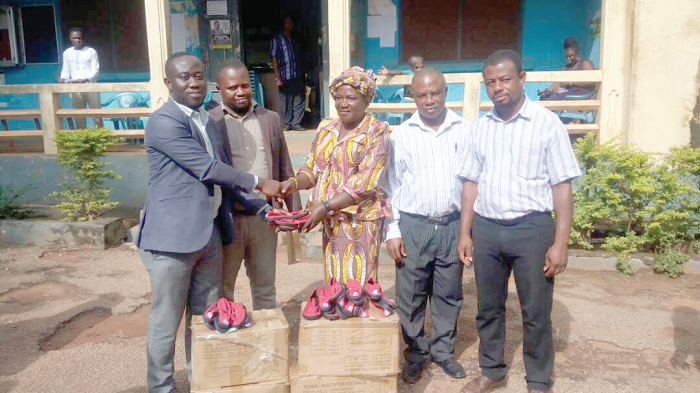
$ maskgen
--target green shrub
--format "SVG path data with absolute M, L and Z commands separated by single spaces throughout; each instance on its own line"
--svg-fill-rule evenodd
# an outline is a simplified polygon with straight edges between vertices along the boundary
M 664 273 L 672 278 L 676 278 L 683 274 L 684 270 L 684 265 L 689 259 L 689 255 L 679 252 L 670 250 L 662 254 L 658 255 L 653 265 L 654 272 L 662 274 Z
M 660 253 L 677 248 L 684 242 L 693 241 L 700 232 L 700 151 L 688 147 L 673 149 L 665 159 L 658 161 L 650 154 L 641 151 L 633 145 L 622 145 L 616 140 L 603 144 L 597 144 L 592 133 L 575 143 L 575 152 L 585 174 L 573 182 L 574 198 L 574 213 L 570 243 L 589 249 L 593 247 L 592 240 L 595 235 L 604 237 L 600 248 L 618 253 L 618 263 L 620 270 L 627 274 L 633 272 L 629 260 L 632 254 L 644 248 Z
M 92 220 L 97 217 L 99 211 L 106 208 L 118 206 L 118 202 L 110 201 L 108 197 L 113 188 L 103 187 L 104 180 L 121 178 L 113 172 L 115 171 L 103 169 L 110 164 L 99 160 L 107 149 L 122 140 L 105 128 L 90 128 L 85 130 L 67 131 L 57 131 L 56 136 L 56 141 L 58 148 L 57 162 L 61 165 L 69 168 L 72 175 L 71 179 L 62 183 L 63 191 L 50 193 L 52 197 L 62 197 L 67 199 L 57 205 L 64 214 L 63 219 L 75 221 Z
M 23 193 L 20 191 L 16 191 L 9 187 L 0 185 L 0 219 L 24 219 L 29 217 L 29 211 L 21 206 L 18 201 L 21 197 Z

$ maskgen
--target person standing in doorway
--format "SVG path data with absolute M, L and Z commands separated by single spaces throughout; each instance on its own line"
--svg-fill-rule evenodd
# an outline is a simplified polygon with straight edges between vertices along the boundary
M 386 189 L 389 195 L 394 216 L 387 220 L 386 246 L 389 256 L 396 261 L 397 275 L 396 291 L 399 314 L 406 348 L 402 379 L 411 384 L 418 382 L 425 366 L 432 360 L 453 378 L 464 378 L 466 374 L 462 366 L 454 360 L 454 346 L 457 328 L 457 320 L 462 302 L 462 265 L 456 252 L 459 225 L 461 184 L 457 177 L 457 154 L 466 146 L 470 124 L 445 106 L 447 88 L 443 74 L 435 68 L 423 68 L 414 75 L 412 83 L 418 111 L 391 133 L 392 154 L 386 177 Z M 430 338 L 425 335 L 425 311 L 429 300 L 433 326 Z
M 280 127 L 280 119 L 278 114 L 264 108 L 252 99 L 252 89 L 248 70 L 244 64 L 238 60 L 231 60 L 221 66 L 216 75 L 217 87 L 221 94 L 222 104 L 210 111 L 211 117 L 225 133 L 230 145 L 231 163 L 236 168 L 262 178 L 268 178 L 283 181 L 294 176 L 293 168 L 284 135 Z M 233 300 L 235 284 L 241 264 L 245 261 L 246 271 L 250 280 L 254 310 L 276 308 L 275 274 L 277 234 L 274 227 L 264 222 L 254 215 L 247 215 L 243 206 L 233 203 L 233 222 L 236 235 L 231 244 L 223 247 L 224 260 L 222 279 L 222 295 Z M 301 209 L 299 194 L 294 192 L 285 199 L 288 211 L 296 211 Z M 273 198 L 270 202 L 273 206 L 277 206 L 277 201 Z
M 290 13 L 283 17 L 282 30 L 272 38 L 270 53 L 272 59 L 275 76 L 275 81 L 279 89 L 280 95 L 280 108 L 284 129 L 302 130 L 301 122 L 304 112 L 303 102 L 304 86 L 298 67 L 298 47 L 297 42 L 292 39 L 295 23 Z
M 462 209 L 458 253 L 465 266 L 474 263 L 478 298 L 476 324 L 480 340 L 479 361 L 482 375 L 465 385 L 460 392 L 486 392 L 506 383 L 506 365 L 504 356 L 506 303 L 509 277 L 513 273 L 522 310 L 523 330 L 523 353 L 528 391 L 550 391 L 554 359 L 551 316 L 553 297 L 554 277 L 566 268 L 568 257 L 568 243 L 573 213 L 571 180 L 581 175 L 566 129 L 557 116 L 547 109 L 530 101 L 522 91 L 527 76 L 523 70 L 520 55 L 512 50 L 498 50 L 486 59 L 482 73 L 488 96 L 495 108 L 477 121 L 458 176 L 464 181 L 462 191 Z
M 63 56 L 63 64 L 61 74 L 58 83 L 94 83 L 99 73 L 99 61 L 97 53 L 93 48 L 84 45 L 83 36 L 83 28 L 75 27 L 69 30 L 69 40 L 72 46 L 64 51 Z M 101 109 L 100 92 L 79 92 L 77 93 L 70 93 L 72 107 L 78 109 L 84 109 L 88 106 L 92 109 Z M 86 126 L 86 119 L 81 117 L 75 120 L 78 129 L 84 129 Z M 94 118 L 93 120 L 98 127 L 103 127 L 103 122 L 101 118 Z M 72 119 L 69 119 L 69 127 L 73 129 Z

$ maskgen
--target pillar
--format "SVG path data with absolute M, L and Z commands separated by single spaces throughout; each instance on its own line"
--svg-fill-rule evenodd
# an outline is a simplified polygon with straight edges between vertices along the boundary
M 621 134 L 621 141 L 626 142 L 630 124 L 631 82 L 632 72 L 632 49 L 634 6 L 634 0 L 602 0 L 601 27 L 601 45 L 600 66 L 603 73 L 603 80 L 598 94 L 601 104 L 598 119 L 600 125 L 599 142 L 603 143 Z
M 351 61 L 350 51 L 351 35 L 351 0 L 328 0 L 327 10 L 328 9 L 327 25 L 329 48 L 329 83 L 341 73 L 350 67 Z M 337 112 L 327 89 L 324 93 L 328 97 L 330 117 L 337 117 Z
M 169 96 L 169 91 L 163 81 L 165 76 L 165 63 L 171 52 L 170 17 L 170 0 L 144 0 L 147 32 L 150 79 L 150 87 L 151 107 L 156 110 L 167 101 Z

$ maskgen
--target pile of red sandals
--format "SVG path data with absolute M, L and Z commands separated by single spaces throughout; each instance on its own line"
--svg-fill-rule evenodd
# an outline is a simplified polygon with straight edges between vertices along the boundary
M 242 328 L 246 328 L 251 326 L 251 320 L 244 305 L 240 303 L 233 302 L 222 296 L 217 302 L 211 304 L 203 314 L 203 319 L 206 326 L 212 330 L 215 330 L 222 334 L 234 332 Z
M 268 211 L 263 219 L 267 222 L 277 225 L 280 231 L 289 231 L 298 230 L 302 228 L 309 218 L 308 212 L 304 210 L 300 210 L 287 214 L 277 213 L 272 211 Z
M 364 318 L 369 316 L 369 310 L 370 304 L 382 310 L 385 317 L 392 315 L 397 308 L 397 304 L 392 300 L 384 296 L 380 285 L 371 279 L 363 286 L 356 280 L 349 280 L 346 285 L 331 277 L 329 285 L 316 288 L 309 298 L 303 311 L 303 317 L 308 320 L 315 320 L 323 317 L 330 320 L 346 319 L 352 317 Z

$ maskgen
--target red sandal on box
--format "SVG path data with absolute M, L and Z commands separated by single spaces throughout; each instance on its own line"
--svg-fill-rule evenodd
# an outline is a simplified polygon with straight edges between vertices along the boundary
M 349 301 L 357 305 L 361 305 L 363 302 L 363 289 L 359 282 L 353 279 L 349 279 L 346 284 L 346 296 Z
M 217 302 L 213 302 L 202 315 L 204 323 L 209 329 L 214 330 L 216 329 L 215 325 L 215 321 L 218 316 Z
M 216 306 L 218 311 L 218 315 L 214 320 L 214 324 L 217 331 L 223 334 L 228 333 L 250 326 L 250 319 L 244 306 L 240 303 L 235 303 L 230 301 L 224 297 L 222 297 L 217 301 Z
M 310 320 L 315 320 L 320 319 L 322 315 L 321 311 L 318 306 L 317 290 L 315 290 L 310 297 L 307 302 L 302 314 L 305 319 Z
M 364 293 L 372 300 L 377 300 L 381 299 L 382 295 L 382 289 L 379 283 L 375 282 L 373 278 L 370 278 L 364 285 Z
M 385 317 L 392 315 L 398 306 L 394 301 L 388 298 L 383 297 L 378 300 L 372 300 L 372 304 L 383 311 Z

